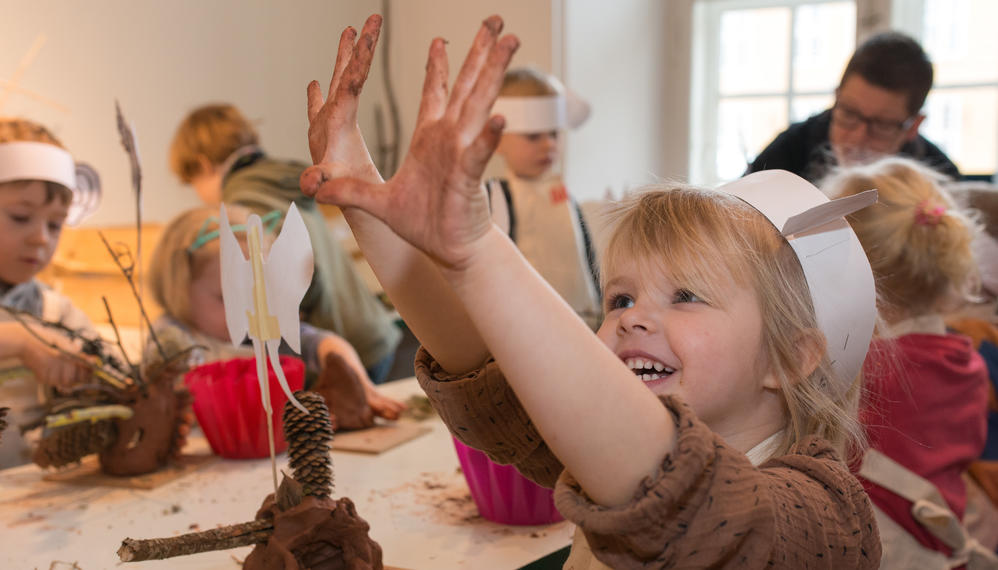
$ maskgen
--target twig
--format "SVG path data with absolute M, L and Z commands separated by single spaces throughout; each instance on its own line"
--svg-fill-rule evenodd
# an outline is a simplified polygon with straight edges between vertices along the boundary
M 67 357 L 78 361 L 90 369 L 96 377 L 120 388 L 126 387 L 129 383 L 117 378 L 102 367 L 95 364 L 86 358 L 75 353 L 63 349 L 56 344 L 43 337 L 36 331 L 24 320 L 23 315 L 20 311 L 16 311 L 6 307 L 0 307 L 5 310 L 17 321 L 35 338 L 42 343 Z M 110 366 L 109 369 L 114 370 Z
M 117 552 L 121 561 L 128 562 L 163 559 L 172 557 L 233 548 L 267 542 L 273 531 L 273 522 L 269 520 L 256 520 L 249 522 L 194 533 L 190 533 L 174 537 L 142 540 L 126 538 Z
M 120 334 L 115 322 L 108 302 L 106 296 L 102 296 L 102 300 L 106 311 L 109 323 L 115 335 L 116 341 L 124 360 L 132 374 L 132 376 L 142 389 L 145 387 L 145 380 L 142 376 L 141 370 L 137 369 L 133 363 L 131 362 L 123 345 Z
M 126 268 L 120 261 L 120 256 L 114 249 L 103 234 L 103 232 L 98 232 L 101 239 L 117 265 L 125 277 L 138 304 L 140 312 L 149 330 L 150 335 L 153 340 L 162 359 L 165 361 L 167 357 L 161 344 L 153 329 L 151 321 L 147 314 L 143 303 L 132 276 L 135 264 L 134 258 L 130 268 Z M 132 257 L 129 251 L 129 257 Z

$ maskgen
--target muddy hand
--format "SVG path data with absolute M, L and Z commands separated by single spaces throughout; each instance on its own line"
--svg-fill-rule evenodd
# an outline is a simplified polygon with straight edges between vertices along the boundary
M 487 162 L 497 146 L 504 124 L 502 117 L 490 117 L 490 110 L 501 86 L 505 70 L 519 44 L 515 36 L 500 37 L 502 19 L 493 15 L 483 23 L 449 93 L 447 88 L 448 66 L 444 40 L 437 38 L 431 43 L 420 107 L 412 143 L 398 173 L 385 184 L 376 184 L 353 177 L 333 177 L 323 180 L 314 195 L 321 201 L 361 208 L 381 219 L 401 237 L 428 254 L 444 267 L 461 269 L 474 253 L 476 240 L 484 235 L 491 224 L 487 199 L 480 180 Z M 350 73 L 349 63 L 337 91 L 344 92 L 343 83 Z
M 310 82 L 307 88 L 308 139 L 310 151 L 314 166 L 306 170 L 301 176 L 300 185 L 307 195 L 313 195 L 320 184 L 326 180 L 339 177 L 353 177 L 372 182 L 381 182 L 381 178 L 371 159 L 357 123 L 358 98 L 369 72 L 382 23 L 381 15 L 372 15 L 366 21 L 358 39 L 356 30 L 351 27 L 346 28 L 341 35 L 332 77 L 327 92 L 327 98 L 323 99 L 321 88 L 317 81 Z

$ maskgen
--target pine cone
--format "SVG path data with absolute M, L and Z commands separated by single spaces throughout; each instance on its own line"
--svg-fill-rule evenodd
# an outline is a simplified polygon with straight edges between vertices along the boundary
M 70 463 L 77 462 L 88 455 L 102 451 L 115 440 L 116 436 L 113 420 L 103 420 L 96 422 L 82 422 L 53 431 L 41 440 L 33 455 L 33 462 L 41 467 L 61 467 Z
M 333 485 L 332 463 L 329 455 L 333 438 L 333 432 L 328 409 L 322 396 L 314 392 L 298 391 L 293 395 L 310 413 L 305 415 L 289 401 L 285 405 L 283 413 L 283 422 L 285 438 L 288 443 L 289 462 L 293 470 L 293 478 L 302 485 L 305 495 L 312 495 L 322 498 L 327 497 L 332 493 Z

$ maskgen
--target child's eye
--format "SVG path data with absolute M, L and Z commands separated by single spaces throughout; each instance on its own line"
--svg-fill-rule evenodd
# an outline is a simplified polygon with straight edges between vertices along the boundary
M 60 233 L 63 226 L 62 222 L 49 222 L 48 227 L 49 231 L 53 233 Z
M 29 222 L 29 216 L 18 215 L 14 214 L 8 214 L 9 218 L 14 222 L 18 224 L 23 224 Z
M 607 310 L 610 311 L 618 309 L 623 309 L 632 307 L 634 303 L 633 299 L 628 295 L 624 294 L 616 294 L 611 296 L 607 300 Z
M 698 296 L 687 289 L 678 289 L 674 294 L 673 303 L 699 303 L 704 301 Z

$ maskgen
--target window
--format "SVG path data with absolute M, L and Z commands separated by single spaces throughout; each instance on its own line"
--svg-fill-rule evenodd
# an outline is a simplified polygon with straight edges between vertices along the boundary
M 855 45 L 856 6 L 853 0 L 702 0 L 694 6 L 695 45 L 694 49 L 690 178 L 694 183 L 713 184 L 739 177 L 754 158 L 774 137 L 791 123 L 802 120 L 831 106 L 839 79 Z
M 921 134 L 942 148 L 965 174 L 994 174 L 998 169 L 998 34 L 994 24 L 998 21 L 998 2 L 992 0 L 894 0 L 892 11 L 892 25 L 919 39 L 934 65 L 934 85 L 923 110 L 927 117 L 920 130 Z

